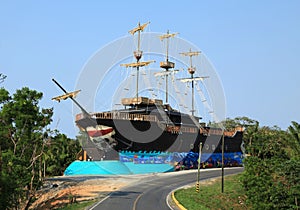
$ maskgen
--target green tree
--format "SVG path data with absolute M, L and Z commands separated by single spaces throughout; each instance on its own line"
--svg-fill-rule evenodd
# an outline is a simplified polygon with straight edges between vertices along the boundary
M 257 133 L 259 126 L 259 122 L 256 120 L 251 119 L 247 117 L 237 117 L 234 119 L 237 125 L 243 127 L 245 130 L 243 135 L 243 139 L 245 143 L 246 147 L 246 149 L 247 153 L 251 154 L 251 150 L 247 147 L 252 145 L 253 138 L 255 138 L 255 134 Z
M 56 135 L 49 140 L 47 144 L 47 146 L 43 155 L 43 162 L 45 165 L 45 174 L 48 176 L 63 175 L 63 173 L 68 165 L 75 160 L 76 160 L 76 156 L 81 149 L 81 147 L 78 140 L 73 140 L 67 137 L 66 135 L 62 134 L 56 133 Z
M 27 209 L 32 201 L 35 197 L 36 190 L 41 186 L 43 179 L 46 175 L 61 175 L 67 166 L 76 159 L 76 155 L 80 149 L 78 141 L 70 139 L 56 131 L 52 131 L 46 127 L 52 122 L 53 109 L 46 109 L 39 107 L 39 102 L 42 98 L 43 94 L 25 87 L 17 91 L 11 96 L 7 90 L 0 88 L 0 181 L 0 209 Z
M 300 158 L 300 124 L 294 121 L 292 121 L 292 126 L 291 124 L 288 128 L 289 137 L 288 140 L 290 147 L 290 153 L 293 157 L 298 158 Z
M 41 178 L 39 175 L 39 165 L 38 163 L 44 151 L 45 143 L 44 134 L 48 125 L 50 124 L 52 115 L 52 109 L 43 109 L 38 106 L 39 101 L 42 97 L 43 94 L 25 87 L 19 90 L 12 96 L 9 95 L 8 91 L 3 88 L 0 89 L 0 101 L 1 105 L 0 114 L 0 123 L 1 129 L 0 133 L 1 163 L 1 203 L 1 209 L 27 207 L 32 199 L 36 190 L 41 185 Z
M 251 152 L 250 146 L 252 145 L 253 138 L 254 139 L 259 127 L 259 122 L 255 120 L 244 116 L 245 117 L 237 117 L 233 119 L 229 118 L 228 118 L 220 123 L 210 123 L 208 126 L 225 128 L 225 130 L 230 130 L 228 131 L 235 129 L 236 127 L 240 127 L 244 128 L 243 139 L 244 143 L 245 141 L 245 145 L 246 153 L 247 153 L 251 155 L 252 150 Z
M 300 194 L 300 181 L 299 183 L 300 166 L 299 161 L 295 161 L 290 152 L 293 149 L 289 143 L 289 139 L 290 137 L 288 133 L 275 126 L 276 127 L 259 127 L 256 132 L 253 132 L 251 146 L 248 141 L 248 147 L 251 151 L 251 155 L 244 160 L 245 169 L 242 180 L 246 193 L 248 197 L 248 201 L 254 209 L 294 209 L 298 208 L 298 202 Z

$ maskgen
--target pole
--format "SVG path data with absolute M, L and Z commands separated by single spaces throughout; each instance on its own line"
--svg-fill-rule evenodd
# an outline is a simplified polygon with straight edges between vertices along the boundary
M 168 74 L 166 74 L 166 104 L 168 104 Z M 166 72 L 168 71 L 167 69 Z
M 81 109 L 81 110 L 85 116 L 85 117 L 89 117 L 90 115 L 76 100 L 72 97 L 69 98 Z M 57 81 L 53 78 L 52 80 L 63 92 L 67 94 L 68 93 Z
M 198 166 L 197 180 L 196 187 L 196 192 L 199 193 L 199 188 L 200 176 L 200 172 L 201 158 L 202 143 L 203 142 L 200 142 L 199 147 L 199 151 Z
M 136 86 L 136 103 L 138 103 L 138 89 L 139 83 L 138 85 L 139 79 L 139 65 L 137 68 L 137 73 Z
M 192 116 L 194 116 L 194 85 L 193 74 L 191 75 L 192 81 Z
M 141 53 L 140 50 L 140 40 L 141 26 L 139 21 L 138 26 L 139 27 L 138 34 L 138 47 L 137 52 L 139 57 L 136 57 L 137 61 L 138 64 L 141 57 L 142 54 L 139 53 Z M 139 66 L 137 66 L 137 73 L 136 88 L 136 103 L 138 103 L 138 87 L 139 83 L 138 85 L 139 79 Z
M 222 174 L 221 189 L 222 194 L 224 191 L 224 131 L 223 129 L 222 142 Z

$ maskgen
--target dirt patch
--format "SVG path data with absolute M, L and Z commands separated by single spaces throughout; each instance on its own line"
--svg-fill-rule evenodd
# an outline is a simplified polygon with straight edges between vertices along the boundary
M 118 190 L 124 186 L 128 183 L 124 180 L 120 179 L 91 179 L 93 180 L 79 181 L 50 181 L 46 182 L 43 188 L 37 193 L 36 200 L 31 206 L 30 209 L 55 209 L 66 205 L 70 203 L 79 202 L 98 199 L 106 196 L 111 192 Z

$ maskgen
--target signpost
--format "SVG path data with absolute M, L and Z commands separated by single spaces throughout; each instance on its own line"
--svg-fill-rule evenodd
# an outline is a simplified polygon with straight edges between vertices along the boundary
M 202 143 L 203 142 L 200 142 L 199 147 L 199 151 L 198 166 L 197 180 L 196 187 L 196 192 L 199 193 L 199 188 L 200 176 L 200 172 L 201 158 Z
M 222 194 L 224 191 L 224 131 L 223 129 L 222 140 L 222 174 L 221 189 Z

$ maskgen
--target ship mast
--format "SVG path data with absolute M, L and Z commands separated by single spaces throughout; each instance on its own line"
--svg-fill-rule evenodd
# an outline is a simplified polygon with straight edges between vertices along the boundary
M 168 29 L 167 33 L 160 36 L 159 37 L 161 41 L 165 39 L 167 39 L 166 42 L 166 61 L 164 61 L 160 62 L 160 67 L 166 70 L 165 71 L 163 74 L 165 75 L 166 81 L 166 104 L 168 104 L 168 76 L 170 72 L 169 69 L 174 68 L 175 64 L 175 63 L 169 61 L 168 49 L 169 47 L 169 38 L 174 37 L 179 33 L 176 33 L 170 34 Z M 162 75 L 162 73 L 159 74 Z
M 191 82 L 192 84 L 192 108 L 191 113 L 192 111 L 192 116 L 194 116 L 195 109 L 194 108 L 194 81 L 203 80 L 204 78 L 208 78 L 208 76 L 198 77 L 194 77 L 194 74 L 196 70 L 196 66 L 195 68 L 192 63 L 192 58 L 193 56 L 197 56 L 202 52 L 198 51 L 192 51 L 190 48 L 189 52 L 185 52 L 181 53 L 180 54 L 184 56 L 189 56 L 190 58 L 190 67 L 188 69 L 189 74 L 190 72 L 191 77 L 189 78 L 181 78 L 180 81 L 185 82 Z
M 141 31 L 143 31 L 150 22 L 144 23 L 146 24 L 141 25 L 140 22 L 139 22 L 137 27 L 129 31 L 129 33 L 133 35 L 133 37 L 135 33 L 138 32 L 138 44 L 137 49 L 138 50 L 134 51 L 134 57 L 136 58 L 136 62 L 132 63 L 125 64 L 121 64 L 121 66 L 125 66 L 126 68 L 131 67 L 136 68 L 137 70 L 136 88 L 136 104 L 138 101 L 138 96 L 139 78 L 139 68 L 145 66 L 149 65 L 151 63 L 155 61 L 148 61 L 140 62 L 140 60 L 142 57 L 143 51 L 140 50 L 140 41 Z

